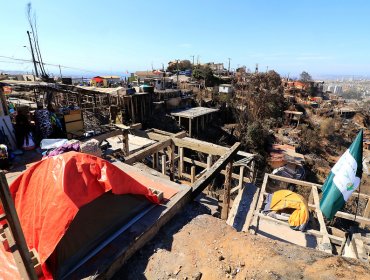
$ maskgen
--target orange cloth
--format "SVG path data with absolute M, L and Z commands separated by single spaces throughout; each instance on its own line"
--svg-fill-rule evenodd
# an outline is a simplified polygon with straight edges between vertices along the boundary
M 158 198 L 145 186 L 117 167 L 102 159 L 91 155 L 74 152 L 69 152 L 40 161 L 28 169 L 10 185 L 10 190 L 29 249 L 35 248 L 39 255 L 45 278 L 52 278 L 47 268 L 45 262 L 54 250 L 80 208 L 111 189 L 113 194 L 134 194 L 145 195 L 151 202 L 159 204 Z M 4 212 L 0 208 L 0 213 Z

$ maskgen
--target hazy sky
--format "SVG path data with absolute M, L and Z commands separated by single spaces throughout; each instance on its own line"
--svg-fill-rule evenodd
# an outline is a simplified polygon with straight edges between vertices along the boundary
M 228 58 L 231 57 L 231 68 L 243 65 L 253 69 L 258 62 L 261 70 L 274 69 L 285 76 L 289 72 L 293 77 L 304 70 L 314 75 L 329 74 L 370 75 L 370 0 L 232 0 L 228 1 L 214 0 L 158 1 L 146 0 L 137 1 L 53 0 L 33 0 L 32 6 L 37 15 L 40 48 L 45 62 L 80 68 L 100 73 L 119 73 L 151 69 L 152 63 L 155 68 L 160 68 L 170 60 L 179 59 L 187 59 L 192 60 L 191 55 L 198 56 L 201 63 L 212 61 L 223 62 L 227 68 Z M 18 0 L 0 0 L 1 7 L 0 22 L 0 56 L 30 59 L 30 52 L 22 46 L 29 44 L 26 32 L 29 28 L 25 10 L 28 1 Z M 0 69 L 31 71 L 33 65 L 28 63 L 23 64 L 7 63 L 8 59 L 0 57 Z M 58 73 L 58 68 L 47 67 L 50 72 Z M 72 70 L 62 69 L 67 72 Z

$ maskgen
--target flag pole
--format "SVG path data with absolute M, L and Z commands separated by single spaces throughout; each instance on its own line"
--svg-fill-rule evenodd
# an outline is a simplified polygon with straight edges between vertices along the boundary
M 356 205 L 356 210 L 355 214 L 354 221 L 356 221 L 358 209 L 360 196 L 361 185 L 361 181 L 358 187 L 358 197 Z M 364 161 L 364 157 L 362 157 L 362 164 Z M 362 131 L 363 134 L 363 129 L 361 129 L 360 132 Z M 363 139 L 362 140 L 363 142 Z

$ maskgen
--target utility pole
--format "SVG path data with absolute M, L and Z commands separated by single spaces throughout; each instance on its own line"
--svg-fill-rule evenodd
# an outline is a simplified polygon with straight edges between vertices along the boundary
M 178 65 L 179 59 L 176 60 L 177 75 L 177 89 L 179 89 L 179 70 Z
M 268 68 L 270 67 L 266 66 L 266 74 L 268 72 Z
M 194 57 L 196 56 L 192 55 L 189 57 L 192 57 L 192 65 L 194 68 Z
M 255 73 L 258 73 L 258 63 L 256 63 Z
M 32 44 L 31 40 L 30 33 L 31 32 L 27 31 L 28 36 L 30 45 L 32 58 L 35 70 L 36 77 L 39 77 L 36 63 L 34 53 Z
M 63 78 L 61 70 L 61 67 L 59 63 L 59 68 L 61 80 Z
M 228 75 L 230 75 L 230 62 L 231 58 L 228 58 Z
M 199 65 L 199 54 L 197 57 L 197 65 Z

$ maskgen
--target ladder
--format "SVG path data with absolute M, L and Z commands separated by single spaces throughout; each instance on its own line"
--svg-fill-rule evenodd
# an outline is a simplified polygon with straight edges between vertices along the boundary
M 0 170 L 0 200 L 4 213 L 0 215 L 0 221 L 6 221 L 6 224 L 0 227 L 0 240 L 5 248 L 11 250 L 19 272 L 22 279 L 36 280 L 41 273 L 41 265 L 38 259 L 38 254 L 34 249 L 29 251 L 20 223 L 9 189 L 9 187 L 4 173 Z

